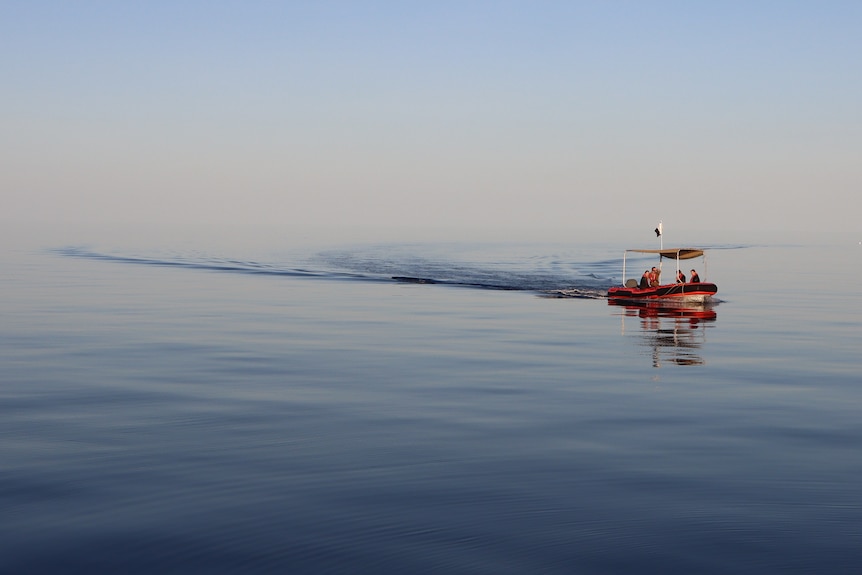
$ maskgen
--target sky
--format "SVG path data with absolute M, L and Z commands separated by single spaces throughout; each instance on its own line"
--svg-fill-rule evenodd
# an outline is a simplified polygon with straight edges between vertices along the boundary
M 483 1 L 289 1 L 151 0 L 147 2 L 7 0 L 0 4 L 0 199 L 5 223 L 250 225 L 319 228 L 416 229 L 455 235 L 482 228 L 526 237 L 544 230 L 653 228 L 661 219 L 665 227 L 689 233 L 698 230 L 859 230 L 862 177 L 862 3 L 854 1 Z

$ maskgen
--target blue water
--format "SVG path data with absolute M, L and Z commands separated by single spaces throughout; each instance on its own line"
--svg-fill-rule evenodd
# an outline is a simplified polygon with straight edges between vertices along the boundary
M 214 240 L 191 247 L 171 240 L 119 241 L 109 236 L 85 243 L 63 236 L 14 243 L 3 255 L 0 375 L 0 573 L 858 573 L 862 567 L 862 328 L 862 246 L 851 240 L 710 243 L 708 278 L 719 285 L 721 302 L 702 314 L 661 314 L 609 305 L 600 293 L 620 278 L 622 248 L 611 236 L 567 243 L 404 242 L 241 246 Z

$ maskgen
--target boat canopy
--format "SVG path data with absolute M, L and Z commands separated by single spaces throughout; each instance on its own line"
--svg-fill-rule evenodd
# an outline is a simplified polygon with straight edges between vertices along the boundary
M 663 258 L 678 260 L 686 260 L 704 256 L 704 251 L 700 249 L 688 248 L 675 248 L 673 249 L 630 249 L 625 251 L 630 252 L 653 254 L 658 254 Z

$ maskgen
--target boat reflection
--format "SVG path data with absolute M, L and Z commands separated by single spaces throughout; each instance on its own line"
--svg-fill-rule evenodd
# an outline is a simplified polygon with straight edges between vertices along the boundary
M 660 368 L 664 361 L 680 365 L 703 365 L 705 361 L 699 352 L 706 339 L 706 331 L 718 318 L 713 304 L 658 305 L 654 302 L 618 302 L 610 300 L 608 305 L 621 308 L 622 334 L 625 335 L 627 318 L 639 318 L 640 335 L 644 346 L 650 349 L 653 367 Z

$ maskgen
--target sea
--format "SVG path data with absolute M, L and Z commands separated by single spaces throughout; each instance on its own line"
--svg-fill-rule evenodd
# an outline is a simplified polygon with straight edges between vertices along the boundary
M 131 234 L 122 229 L 65 233 L 60 228 L 4 230 L 0 267 L 0 573 L 231 574 L 235 573 L 506 574 L 856 574 L 862 566 L 862 237 L 830 235 L 716 233 L 706 242 L 707 264 L 683 262 L 719 287 L 717 303 L 671 310 L 609 304 L 606 289 L 622 282 L 623 249 L 659 247 L 649 226 L 639 246 L 608 231 L 532 241 L 527 233 L 517 238 L 352 239 L 312 234 Z M 658 261 L 634 254 L 625 263 L 635 278 Z M 664 260 L 663 271 L 669 277 L 676 263 Z

